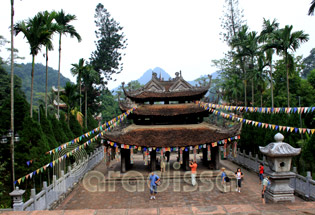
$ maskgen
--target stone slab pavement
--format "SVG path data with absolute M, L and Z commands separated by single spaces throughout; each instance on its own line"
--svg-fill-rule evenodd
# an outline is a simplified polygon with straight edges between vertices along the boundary
M 72 192 L 55 210 L 47 211 L 17 212 L 0 212 L 0 214 L 35 215 L 39 214 L 56 215 L 66 215 L 70 214 L 79 215 L 92 215 L 115 214 L 120 215 L 145 214 L 152 215 L 191 214 L 276 214 L 315 214 L 315 202 L 306 202 L 297 197 L 295 203 L 285 203 L 275 204 L 269 203 L 262 205 L 260 196 L 261 188 L 259 184 L 258 176 L 254 173 L 246 170 L 241 170 L 244 174 L 244 180 L 242 184 L 242 189 L 240 193 L 236 192 L 234 183 L 228 192 L 223 192 L 221 184 L 214 177 L 210 178 L 203 178 L 202 176 L 197 179 L 198 184 L 194 188 L 190 183 L 189 171 L 186 179 L 176 180 L 162 177 L 162 185 L 158 187 L 159 191 L 156 196 L 156 200 L 150 200 L 149 187 L 144 183 L 137 184 L 136 181 L 129 180 L 115 181 L 115 184 L 106 182 L 109 170 L 115 170 L 119 169 L 119 162 L 113 162 L 110 166 L 106 166 L 105 162 L 101 162 L 94 170 L 98 174 L 87 183 L 82 181 L 78 185 Z M 143 162 L 136 159 L 132 170 L 137 171 L 142 175 L 145 180 L 150 172 L 143 167 Z M 220 164 L 233 172 L 237 169 L 238 165 L 226 160 L 222 160 Z M 175 174 L 179 173 L 183 174 L 182 170 L 171 169 L 170 174 Z M 203 168 L 198 168 L 200 172 L 207 170 Z M 105 177 L 98 177 L 103 174 Z M 200 167 L 203 165 L 199 162 Z

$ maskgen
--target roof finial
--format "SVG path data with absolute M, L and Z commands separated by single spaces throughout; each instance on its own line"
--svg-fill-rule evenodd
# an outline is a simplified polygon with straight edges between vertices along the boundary
M 182 73 L 180 69 L 180 77 L 182 77 Z
M 161 81 L 162 80 L 161 69 L 160 71 L 160 75 L 159 80 Z

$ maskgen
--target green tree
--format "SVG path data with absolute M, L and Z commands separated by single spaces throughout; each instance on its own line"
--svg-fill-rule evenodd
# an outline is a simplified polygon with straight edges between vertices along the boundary
M 312 0 L 311 5 L 308 12 L 308 15 L 313 15 L 314 14 L 315 4 L 315 0 Z
M 100 82 L 99 73 L 95 71 L 91 65 L 87 65 L 83 71 L 82 72 L 82 82 L 84 87 L 85 99 L 85 128 L 87 128 L 87 123 L 88 111 L 87 107 L 88 99 L 88 90 L 89 90 L 93 89 L 93 85 L 95 84 L 99 84 Z
M 43 21 L 43 16 L 39 14 L 38 13 L 35 17 L 31 18 L 26 22 L 22 21 L 17 23 L 14 27 L 14 29 L 17 36 L 21 31 L 23 33 L 27 40 L 30 45 L 30 53 L 32 56 L 32 70 L 31 75 L 32 79 L 31 84 L 31 89 L 30 108 L 30 116 L 32 119 L 33 113 L 32 114 L 33 102 L 33 95 L 34 77 L 34 73 L 35 57 L 38 53 L 40 50 L 42 45 L 49 44 L 51 41 L 51 32 L 50 32 L 42 25 Z
M 79 63 L 77 64 L 72 64 L 73 67 L 71 68 L 71 72 L 73 76 L 77 75 L 77 82 L 79 86 L 79 109 L 82 114 L 82 102 L 81 91 L 82 93 L 81 86 L 82 88 L 81 83 L 82 76 L 81 78 L 82 72 L 83 70 L 84 72 L 85 67 L 84 63 L 85 61 L 82 57 L 80 60 L 79 58 Z
M 303 79 L 304 78 L 307 78 L 308 74 L 314 69 L 315 69 L 315 48 L 314 48 L 310 51 L 310 55 L 306 57 L 303 61 L 304 67 L 302 74 Z
M 56 14 L 55 19 L 58 25 L 59 41 L 59 54 L 58 73 L 58 91 L 57 95 L 58 101 L 57 113 L 58 117 L 60 117 L 59 112 L 60 92 L 60 76 L 61 70 L 60 72 L 61 58 L 61 41 L 62 35 L 69 34 L 71 38 L 76 37 L 79 42 L 81 41 L 81 37 L 77 32 L 73 25 L 68 24 L 70 23 L 70 22 L 75 20 L 76 18 L 76 16 L 75 15 L 65 14 L 66 13 L 62 10 Z
M 315 89 L 315 69 L 314 69 L 311 71 L 310 72 L 307 77 L 307 81 L 311 84 L 314 89 Z
M 275 18 L 272 22 L 270 20 L 266 20 L 264 17 L 263 24 L 263 28 L 260 34 L 260 36 L 259 41 L 264 44 L 272 43 L 272 40 L 274 32 L 279 29 L 279 23 L 278 23 Z M 270 69 L 268 72 L 268 73 L 270 77 L 270 81 L 271 99 L 271 106 L 274 107 L 273 82 L 273 76 L 272 78 L 273 72 L 273 60 L 274 48 L 265 48 L 265 46 L 263 46 L 262 49 L 266 54 L 266 58 L 269 63 L 269 67 Z
M 121 51 L 125 49 L 127 45 L 125 37 L 123 32 L 121 32 L 123 29 L 118 22 L 113 19 L 110 14 L 104 6 L 100 2 L 96 7 L 94 16 L 97 29 L 95 32 L 98 40 L 96 43 L 96 50 L 92 54 L 90 60 L 91 64 L 96 71 L 100 74 L 104 75 L 106 81 L 100 80 L 103 85 L 106 85 L 109 80 L 112 80 L 112 74 L 119 74 L 123 68 L 123 64 L 121 63 L 122 57 Z
M 303 31 L 300 31 L 292 32 L 293 26 L 286 25 L 285 28 L 277 30 L 272 36 L 272 43 L 267 44 L 265 48 L 274 48 L 278 51 L 276 52 L 282 54 L 285 61 L 286 69 L 287 94 L 287 106 L 290 107 L 289 78 L 289 69 L 293 62 L 293 58 L 289 51 L 290 49 L 292 52 L 296 51 L 299 47 L 301 43 L 308 41 L 309 37 L 307 33 L 306 35 Z
M 54 23 L 53 22 L 54 19 L 56 15 L 56 12 L 54 11 L 53 10 L 50 14 L 48 11 L 44 11 L 46 12 L 39 13 L 42 17 L 43 15 L 43 25 L 46 29 L 46 31 L 50 32 L 51 36 L 57 31 L 58 27 L 58 25 Z M 46 84 L 45 101 L 45 115 L 47 118 L 47 103 L 48 85 L 48 52 L 52 50 L 53 50 L 53 45 L 51 41 L 46 41 L 49 43 L 45 44 L 44 44 L 46 48 L 46 55 L 45 53 L 46 61 Z
M 74 109 L 77 103 L 77 100 L 79 96 L 76 91 L 77 86 L 68 82 L 67 83 L 65 87 L 64 91 L 60 97 L 63 102 L 67 105 L 67 122 L 69 126 L 70 115 L 70 112 L 73 107 Z

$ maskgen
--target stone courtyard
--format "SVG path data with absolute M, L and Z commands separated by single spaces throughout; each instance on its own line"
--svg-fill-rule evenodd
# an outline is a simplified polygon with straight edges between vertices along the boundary
M 197 159 L 199 165 L 197 178 L 198 186 L 192 187 L 189 182 L 189 172 L 186 180 L 184 176 L 185 172 L 181 170 L 176 170 L 176 155 L 172 154 L 169 167 L 168 174 L 164 173 L 165 177 L 162 176 L 162 185 L 158 188 L 163 190 L 158 193 L 155 200 L 150 200 L 149 187 L 145 184 L 140 184 L 135 191 L 129 189 L 128 183 L 133 188 L 137 186 L 136 179 L 139 175 L 143 175 L 145 180 L 149 173 L 148 167 L 143 165 L 142 155 L 134 155 L 134 162 L 132 170 L 137 172 L 130 172 L 123 174 L 118 173 L 120 166 L 120 162 L 114 161 L 109 164 L 103 161 L 93 170 L 105 176 L 105 180 L 96 180 L 96 178 L 91 179 L 89 188 L 81 181 L 69 195 L 55 209 L 50 211 L 12 212 L 2 212 L 1 214 L 26 214 L 30 215 L 41 214 L 55 215 L 68 214 L 100 215 L 101 214 L 158 214 L 315 214 L 315 202 L 306 202 L 296 196 L 295 203 L 268 204 L 263 205 L 260 198 L 261 186 L 255 173 L 243 169 L 244 179 L 241 192 L 235 192 L 235 184 L 232 180 L 232 187 L 228 187 L 227 192 L 223 192 L 215 177 L 220 172 L 216 171 L 210 171 L 212 175 L 209 180 L 205 180 L 200 174 L 209 170 L 203 166 L 199 158 Z M 231 162 L 226 160 L 222 160 L 221 165 L 234 172 L 238 166 Z M 115 186 L 110 186 L 110 181 L 108 177 L 108 171 L 117 171 L 119 177 L 115 178 Z M 122 180 L 126 175 L 131 174 L 128 180 Z M 211 181 L 213 184 L 213 189 L 209 189 L 210 185 Z

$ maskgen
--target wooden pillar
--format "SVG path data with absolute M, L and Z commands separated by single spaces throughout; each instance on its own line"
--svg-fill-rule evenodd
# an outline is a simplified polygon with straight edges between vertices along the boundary
M 215 168 L 217 171 L 220 167 L 219 162 L 220 164 L 220 152 L 219 147 L 215 147 L 215 154 L 214 152 L 215 158 Z
M 130 150 L 132 149 L 126 149 L 126 160 L 125 158 L 126 162 L 126 170 L 127 170 L 131 169 L 130 158 Z
M 121 172 L 124 173 L 126 172 L 126 149 L 121 149 Z
M 204 165 L 208 166 L 207 155 L 207 148 L 202 148 L 202 155 L 203 153 L 202 161 Z
M 151 149 L 153 150 L 150 152 L 150 159 L 151 171 L 156 171 L 156 150 Z
M 182 166 L 185 171 L 188 171 L 190 169 L 189 164 L 189 150 L 187 151 L 183 150 L 183 166 Z

